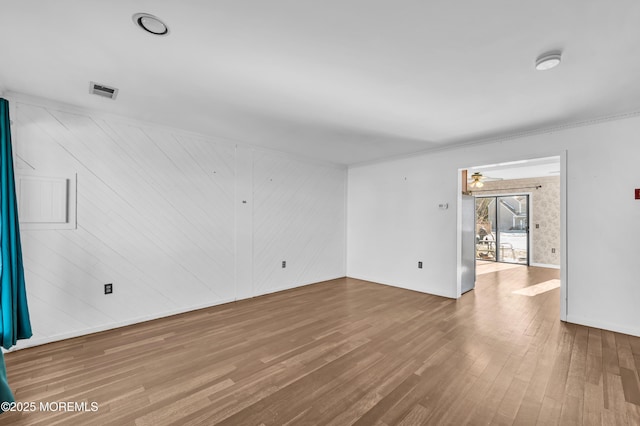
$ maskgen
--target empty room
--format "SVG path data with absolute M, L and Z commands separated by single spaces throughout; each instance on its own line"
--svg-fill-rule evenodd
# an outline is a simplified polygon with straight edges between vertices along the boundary
M 489 1 L 156 1 L 0 1 L 0 334 L 0 425 L 640 425 L 640 281 L 636 275 L 640 249 L 640 3 L 631 0 Z

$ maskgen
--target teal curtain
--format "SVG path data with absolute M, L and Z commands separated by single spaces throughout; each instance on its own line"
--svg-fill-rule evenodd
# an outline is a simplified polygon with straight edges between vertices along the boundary
M 5 364 L 4 359 L 4 355 L 0 349 L 0 402 L 13 402 L 14 398 L 11 390 L 7 382 Z M 2 411 L 0 408 L 0 414 Z
M 7 100 L 0 98 L 0 223 L 0 309 L 1 317 L 0 328 L 1 346 L 8 349 L 16 343 L 18 339 L 26 339 L 32 336 L 25 286 L 18 217 L 14 177 L 10 129 L 9 104 Z
M 0 330 L 1 346 L 9 350 L 19 339 L 29 338 L 32 334 L 27 303 L 22 258 L 14 176 L 10 129 L 9 104 L 7 100 L 0 98 Z M 3 355 L 0 355 L 0 396 L 3 401 L 12 401 L 13 397 L 10 389 L 6 381 L 6 373 Z
M 25 286 L 18 217 L 14 177 L 10 129 L 9 104 L 7 100 L 0 98 L 0 223 L 0 311 L 1 315 L 0 328 L 1 346 L 8 349 L 16 343 L 18 339 L 26 339 L 32 336 Z

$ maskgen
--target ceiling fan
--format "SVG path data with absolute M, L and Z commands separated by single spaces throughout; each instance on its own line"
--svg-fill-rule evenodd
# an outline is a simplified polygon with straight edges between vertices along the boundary
M 479 172 L 474 172 L 468 181 L 469 185 L 469 187 L 474 188 L 480 188 L 484 186 L 484 181 L 496 181 L 503 180 L 500 178 L 493 178 L 486 176 Z

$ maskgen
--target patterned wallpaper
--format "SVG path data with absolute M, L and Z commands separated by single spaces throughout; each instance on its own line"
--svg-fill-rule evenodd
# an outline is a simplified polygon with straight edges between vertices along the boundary
M 482 191 L 472 191 L 472 195 L 480 196 L 505 194 L 530 193 L 530 210 L 531 214 L 530 221 L 531 254 L 530 261 L 532 265 L 538 264 L 559 266 L 560 262 L 560 176 L 555 176 L 545 177 L 486 182 Z M 508 189 L 521 187 L 532 187 L 524 189 Z M 542 185 L 540 189 L 532 188 L 538 185 Z M 535 229 L 537 223 L 540 227 Z M 551 252 L 555 247 L 555 253 Z

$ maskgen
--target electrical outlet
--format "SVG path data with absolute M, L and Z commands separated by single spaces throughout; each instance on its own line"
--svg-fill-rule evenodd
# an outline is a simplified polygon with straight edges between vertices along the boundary
M 418 268 L 421 269 L 423 268 L 423 263 L 424 262 L 420 261 L 418 263 Z
M 551 251 L 552 253 L 556 253 L 556 249 L 554 248 L 552 248 Z
M 104 284 L 104 294 L 112 294 L 113 292 L 113 284 L 111 283 L 107 283 L 109 284 Z
M 282 261 L 282 268 L 286 268 L 286 261 Z
M 539 224 L 536 224 L 535 227 L 537 229 L 539 229 Z

